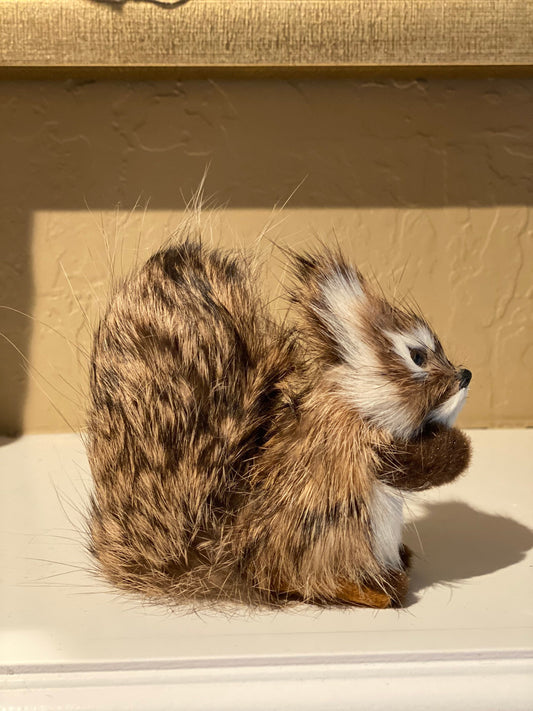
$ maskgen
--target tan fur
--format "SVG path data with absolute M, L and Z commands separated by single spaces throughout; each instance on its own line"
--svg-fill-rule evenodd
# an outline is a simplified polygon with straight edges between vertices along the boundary
M 468 464 L 468 443 L 459 431 L 428 423 L 436 408 L 458 391 L 458 371 L 448 362 L 435 335 L 422 334 L 437 345 L 428 355 L 425 375 L 393 351 L 401 347 L 386 334 L 430 328 L 417 315 L 393 306 L 371 291 L 360 275 L 338 255 L 325 250 L 315 255 L 291 255 L 296 279 L 291 295 L 298 315 L 295 328 L 274 322 L 256 286 L 261 277 L 242 255 L 205 249 L 197 235 L 158 252 L 116 292 L 95 334 L 91 365 L 91 404 L 88 417 L 88 451 L 95 484 L 90 524 L 91 550 L 104 577 L 118 588 L 168 604 L 219 599 L 279 605 L 295 599 L 324 604 L 358 604 L 382 607 L 401 603 L 407 589 L 407 553 L 398 543 L 393 563 L 384 563 L 377 550 L 376 513 L 379 486 L 414 489 L 441 484 L 457 476 Z M 366 375 L 354 358 L 371 365 L 368 381 L 377 394 L 377 378 L 383 378 L 384 419 L 375 411 L 373 395 L 364 392 Z

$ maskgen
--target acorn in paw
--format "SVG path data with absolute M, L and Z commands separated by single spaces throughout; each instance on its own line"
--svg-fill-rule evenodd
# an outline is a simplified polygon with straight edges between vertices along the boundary
M 402 543 L 403 491 L 416 491 L 450 482 L 468 467 L 469 440 L 452 424 L 467 395 L 471 373 L 450 363 L 437 336 L 420 315 L 387 301 L 338 253 L 324 249 L 314 254 L 289 254 L 294 277 L 291 292 L 293 323 L 275 321 L 260 291 L 257 267 L 241 253 L 209 249 L 195 233 L 156 253 L 117 290 L 95 332 L 91 361 L 91 390 L 87 443 L 94 484 L 89 527 L 91 548 L 101 574 L 116 587 L 167 605 L 228 600 L 280 606 L 296 600 L 320 604 L 345 604 L 384 607 L 401 604 L 407 591 L 409 553 Z

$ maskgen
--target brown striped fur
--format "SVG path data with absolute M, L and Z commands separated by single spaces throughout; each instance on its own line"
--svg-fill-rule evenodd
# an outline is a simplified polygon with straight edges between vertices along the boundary
M 429 424 L 433 414 L 458 392 L 459 371 L 448 362 L 435 335 L 435 349 L 427 354 L 426 375 L 415 377 L 392 346 L 388 333 L 430 328 L 419 316 L 389 304 L 372 292 L 359 273 L 338 255 L 326 250 L 313 255 L 291 255 L 296 280 L 291 293 L 297 315 L 294 327 L 273 320 L 256 285 L 261 277 L 244 255 L 205 248 L 197 236 L 162 249 L 126 280 L 112 299 L 95 333 L 91 362 L 91 401 L 88 417 L 88 452 L 95 485 L 90 518 L 90 547 L 103 576 L 116 587 L 168 605 L 220 599 L 279 605 L 296 599 L 325 604 L 356 604 L 384 607 L 401 603 L 407 590 L 407 552 L 398 540 L 390 559 L 380 554 L 378 542 L 390 547 L 389 535 L 380 533 L 380 501 L 401 502 L 400 490 L 425 488 L 451 480 L 467 467 L 470 446 L 462 433 L 442 423 Z M 365 400 L 357 401 L 367 373 L 352 358 L 361 357 L 363 367 L 372 352 L 373 378 L 383 377 L 391 411 L 383 420 Z

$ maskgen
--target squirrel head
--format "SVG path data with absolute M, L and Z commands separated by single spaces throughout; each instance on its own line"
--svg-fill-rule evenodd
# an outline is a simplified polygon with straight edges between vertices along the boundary
M 431 421 L 451 425 L 465 401 L 471 377 L 470 370 L 455 366 L 449 361 L 437 336 L 423 317 L 414 311 L 392 303 L 370 286 L 357 269 L 345 261 L 340 254 L 326 250 L 316 254 L 292 255 L 295 280 L 291 296 L 301 316 L 304 335 L 311 357 L 327 370 L 344 402 L 374 426 L 387 430 L 392 436 L 407 439 L 413 436 Z

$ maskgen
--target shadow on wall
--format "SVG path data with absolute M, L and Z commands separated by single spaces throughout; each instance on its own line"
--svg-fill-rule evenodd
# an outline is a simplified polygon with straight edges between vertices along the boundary
M 439 504 L 427 504 L 424 517 L 415 521 L 416 526 L 407 527 L 405 542 L 415 553 L 408 605 L 412 604 L 421 590 L 439 584 L 451 584 L 492 573 L 521 561 L 533 546 L 533 531 L 510 518 L 486 513 L 475 509 L 459 501 Z
M 119 205 L 126 210 L 148 199 L 151 209 L 178 209 L 198 185 L 207 164 L 211 165 L 205 191 L 219 202 L 242 208 L 270 207 L 287 198 L 305 177 L 305 181 L 291 200 L 292 207 L 416 207 L 532 205 L 533 199 L 526 148 L 533 130 L 533 122 L 527 120 L 532 85 L 517 79 L 434 79 L 430 81 L 355 80 L 346 78 L 294 80 L 280 79 L 128 83 L 116 81 L 5 81 L 0 84 L 0 140 L 3 170 L 0 177 L 0 246 L 3 254 L 0 276 L 0 304 L 31 314 L 34 297 L 32 282 L 32 217 L 35 210 L 110 210 Z M 32 328 L 24 317 L 3 309 L 0 330 L 16 347 L 2 340 L 0 362 L 3 402 L 0 414 L 0 433 L 13 434 L 21 432 L 25 391 L 22 357 L 28 354 Z

